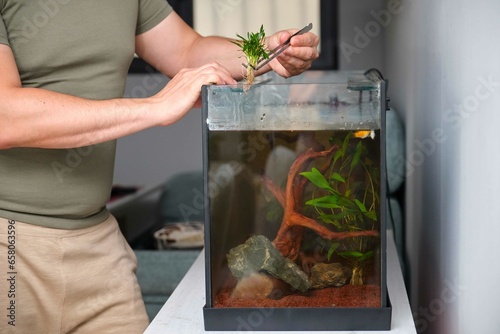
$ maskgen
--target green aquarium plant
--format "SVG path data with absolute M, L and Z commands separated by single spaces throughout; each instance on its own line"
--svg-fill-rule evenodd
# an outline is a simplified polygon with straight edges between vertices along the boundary
M 352 273 L 350 283 L 352 285 L 363 285 L 364 281 L 364 268 L 367 261 L 374 255 L 374 251 L 371 250 L 365 253 L 362 253 L 358 251 L 350 251 L 338 252 L 339 255 L 346 258 L 351 263 L 352 267 Z
M 255 75 L 254 71 L 258 64 L 261 59 L 268 59 L 269 57 L 268 52 L 265 45 L 265 32 L 262 24 L 258 33 L 252 33 L 248 32 L 246 38 L 238 34 L 236 35 L 240 40 L 232 40 L 231 42 L 236 45 L 240 47 L 245 56 L 247 61 L 246 70 L 246 84 L 249 85 L 253 83 Z
M 305 201 L 305 206 L 311 208 L 316 219 L 329 226 L 331 230 L 338 232 L 370 231 L 378 229 L 378 222 L 376 209 L 379 205 L 378 186 L 375 175 L 379 171 L 367 156 L 364 140 L 355 139 L 351 131 L 340 143 L 334 143 L 339 147 L 332 157 L 331 163 L 327 171 L 323 173 L 316 168 L 300 173 L 314 185 L 311 195 L 311 199 Z M 329 261 L 335 253 L 344 258 L 351 264 L 352 270 L 351 285 L 363 285 L 364 268 L 369 259 L 373 257 L 374 237 L 370 236 L 359 236 L 351 238 L 347 238 L 338 243 L 332 244 L 328 252 Z

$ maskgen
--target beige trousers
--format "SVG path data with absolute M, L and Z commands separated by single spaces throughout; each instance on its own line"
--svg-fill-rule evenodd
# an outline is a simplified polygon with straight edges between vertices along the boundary
M 0 334 L 15 333 L 30 334 L 89 333 L 95 334 L 108 333 L 143 333 L 148 324 L 148 319 L 135 273 L 137 265 L 137 258 L 124 239 L 114 218 L 110 216 L 106 221 L 96 226 L 80 230 L 63 230 L 46 228 L 0 218 Z

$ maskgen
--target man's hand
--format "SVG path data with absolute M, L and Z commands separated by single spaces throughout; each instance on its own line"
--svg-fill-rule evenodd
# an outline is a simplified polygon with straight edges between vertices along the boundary
M 293 37 L 290 42 L 290 46 L 279 56 L 269 63 L 270 68 L 281 76 L 286 78 L 300 74 L 310 68 L 313 61 L 320 57 L 317 49 L 319 42 L 318 36 L 310 32 L 304 34 L 298 35 Z M 269 50 L 271 50 L 287 40 L 287 39 L 298 30 L 284 30 L 274 34 L 267 39 L 267 45 Z
M 177 121 L 181 118 L 192 108 L 201 106 L 200 100 L 201 86 L 211 84 L 237 84 L 228 70 L 216 62 L 214 62 L 195 68 L 187 69 L 183 69 L 176 74 L 161 91 L 151 98 L 154 102 L 153 105 L 158 106 L 157 112 L 160 119 L 160 125 L 168 125 Z

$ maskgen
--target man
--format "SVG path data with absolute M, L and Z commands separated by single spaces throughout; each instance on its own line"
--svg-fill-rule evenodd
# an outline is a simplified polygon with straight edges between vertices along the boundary
M 110 192 L 116 139 L 155 126 L 166 126 L 177 121 L 199 103 L 201 86 L 205 84 L 234 84 L 242 77 L 241 54 L 235 45 L 220 37 L 202 37 L 185 24 L 164 0 L 40 0 L 0 0 L 0 281 L 0 333 L 142 333 L 148 322 L 135 274 L 136 258 L 120 233 L 116 222 L 105 208 Z M 122 99 L 128 67 L 135 53 L 172 79 L 157 95 L 141 99 Z M 272 70 L 284 77 L 296 75 L 309 68 L 317 56 L 318 36 L 308 33 L 293 38 L 287 50 L 257 74 Z M 296 29 L 277 33 L 267 38 L 266 43 L 270 50 L 289 37 Z

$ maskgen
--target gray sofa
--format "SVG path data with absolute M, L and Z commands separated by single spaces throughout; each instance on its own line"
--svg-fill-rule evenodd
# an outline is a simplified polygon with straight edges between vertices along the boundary
M 174 250 L 168 251 L 146 250 L 135 250 L 138 261 L 137 277 L 141 288 L 143 297 L 148 315 L 151 321 L 167 300 L 199 254 L 201 250 Z

